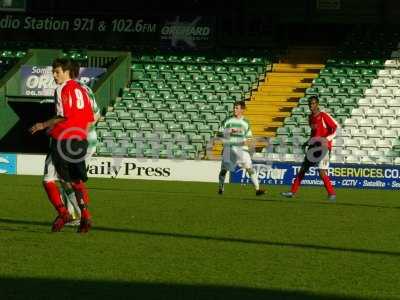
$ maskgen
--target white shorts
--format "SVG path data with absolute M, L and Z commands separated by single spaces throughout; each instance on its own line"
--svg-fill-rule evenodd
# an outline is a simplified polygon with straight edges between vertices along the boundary
M 330 161 L 330 151 L 327 151 L 324 157 L 319 161 L 318 166 L 317 164 L 318 169 L 324 170 L 328 170 L 329 169 Z
M 248 169 L 252 168 L 252 164 L 251 157 L 248 151 L 243 149 L 240 147 L 231 146 L 231 147 L 228 146 L 223 148 L 222 156 L 221 169 L 228 170 L 232 172 L 235 170 L 236 166 L 243 169 Z
M 60 179 L 57 173 L 54 165 L 52 159 L 51 154 L 47 154 L 45 162 L 44 172 L 43 181 L 46 182 L 56 181 L 60 180 Z M 87 164 L 88 162 L 94 153 L 96 149 L 97 148 L 93 147 L 87 149 L 87 155 L 85 160 Z
M 56 181 L 59 180 L 59 177 L 55 169 L 55 167 L 52 160 L 51 153 L 47 154 L 45 162 L 44 173 L 43 181 L 46 182 Z

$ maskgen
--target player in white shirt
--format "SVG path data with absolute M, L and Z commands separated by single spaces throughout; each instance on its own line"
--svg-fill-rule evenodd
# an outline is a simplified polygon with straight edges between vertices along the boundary
M 224 184 L 227 171 L 233 172 L 237 166 L 247 171 L 256 190 L 256 195 L 261 195 L 265 194 L 265 189 L 260 189 L 257 174 L 253 168 L 248 146 L 248 142 L 252 138 L 252 134 L 248 120 L 243 115 L 245 108 L 245 101 L 238 101 L 234 103 L 233 116 L 224 121 L 219 131 L 219 136 L 223 138 L 224 145 L 223 149 L 221 167 L 219 175 L 219 186 L 218 193 L 223 195 L 224 189 Z

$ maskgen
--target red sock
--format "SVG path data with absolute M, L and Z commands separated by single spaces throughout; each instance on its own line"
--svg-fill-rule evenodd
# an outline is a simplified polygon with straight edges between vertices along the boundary
M 79 200 L 82 198 L 85 205 L 88 205 L 90 201 L 87 189 L 84 183 L 85 182 L 80 181 L 78 182 L 76 182 L 72 183 L 72 186 L 75 192 L 77 199 L 79 205 Z
M 292 185 L 291 190 L 292 193 L 296 193 L 298 190 L 300 186 L 301 182 L 304 177 L 304 173 L 300 172 L 296 177 Z
M 57 211 L 60 215 L 65 213 L 67 210 L 64 205 L 62 201 L 60 193 L 58 188 L 55 182 L 53 181 L 49 181 L 51 182 L 43 182 L 44 187 L 47 193 L 49 199 Z
M 326 176 L 322 176 L 322 179 L 324 183 L 324 185 L 329 195 L 334 195 L 335 193 L 334 189 L 331 183 L 330 179 L 328 175 L 324 175 Z
M 81 218 L 84 219 L 89 219 L 91 218 L 91 214 L 89 212 L 87 208 L 83 208 L 82 210 L 81 208 Z

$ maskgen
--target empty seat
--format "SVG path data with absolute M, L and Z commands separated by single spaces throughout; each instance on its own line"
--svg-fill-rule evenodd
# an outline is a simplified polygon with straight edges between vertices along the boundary
M 374 125 L 371 121 L 370 119 L 361 119 L 359 123 L 358 124 L 359 127 L 362 128 L 369 128 L 374 126 Z
M 398 68 L 399 66 L 398 61 L 394 59 L 390 59 L 386 60 L 384 64 L 385 68 Z
M 366 130 L 367 130 L 369 129 L 364 130 L 366 129 L 356 128 L 352 128 L 350 131 L 351 138 L 352 137 L 364 137 L 366 134 Z
M 360 145 L 359 140 L 357 138 L 353 138 L 351 139 L 345 139 L 344 141 L 344 145 L 347 149 L 352 148 L 356 148 L 358 149 Z
M 375 149 L 375 145 L 374 140 L 370 139 L 362 139 L 360 145 L 360 149 Z
M 372 98 L 371 101 L 371 106 L 378 108 L 379 107 L 386 107 L 387 103 L 387 102 L 385 98 Z
M 365 164 L 375 164 L 376 162 L 376 160 L 368 156 L 365 156 L 360 158 L 360 163 Z
M 368 129 L 365 133 L 365 135 L 369 138 L 382 138 L 382 131 L 380 129 L 376 128 L 372 129 Z
M 384 86 L 389 87 L 397 87 L 399 86 L 399 82 L 397 78 L 385 78 L 384 80 L 383 78 L 384 84 L 383 82 Z
M 372 121 L 374 122 L 373 123 L 375 127 L 380 128 L 387 128 L 388 126 L 388 121 L 385 119 L 376 119 Z
M 379 90 L 375 87 L 373 88 L 369 88 L 364 91 L 365 96 L 375 97 L 379 95 Z
M 376 148 L 379 149 L 390 149 L 392 146 L 392 142 L 391 144 L 390 140 L 385 139 L 381 139 L 376 142 Z
M 360 161 L 360 160 L 358 156 L 350 155 L 345 157 L 345 162 L 348 163 L 359 163 Z
M 390 70 L 379 70 L 378 73 L 378 77 L 382 78 L 387 77 L 387 78 L 391 77 Z
M 391 119 L 393 120 L 389 120 L 388 123 L 389 123 L 388 126 L 392 128 L 400 128 L 400 119 Z
M 368 117 L 380 117 L 381 115 L 380 110 L 376 108 L 369 108 L 365 110 L 365 116 Z
M 391 77 L 395 78 L 396 77 L 400 77 L 400 70 L 398 69 L 393 69 L 389 71 L 391 72 L 390 73 Z
M 386 102 L 388 107 L 400 107 L 400 98 L 398 97 L 397 97 L 393 99 L 388 99 Z
M 386 156 L 381 156 L 376 158 L 376 163 L 379 164 L 390 164 L 390 165 L 394 163 L 394 160 L 392 158 L 384 157 Z

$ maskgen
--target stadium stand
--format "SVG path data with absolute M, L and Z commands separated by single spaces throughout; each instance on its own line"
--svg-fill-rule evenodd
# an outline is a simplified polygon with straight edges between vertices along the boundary
M 175 157 L 193 159 L 206 157 L 206 146 L 215 134 L 220 124 L 231 112 L 233 102 L 237 100 L 250 99 L 251 91 L 257 88 L 260 81 L 264 79 L 266 71 L 270 66 L 270 62 L 261 57 L 237 57 L 231 56 L 219 58 L 202 56 L 150 55 L 141 55 L 133 58 L 131 69 L 131 83 L 123 91 L 122 96 L 117 98 L 113 107 L 109 108 L 104 117 L 97 125 L 97 129 L 100 142 L 97 151 L 97 155 L 127 155 L 133 157 Z
M 396 58 L 400 52 L 398 49 L 390 53 L 389 49 L 395 44 L 389 39 L 385 41 L 386 35 L 380 34 L 373 42 L 379 44 L 377 48 L 365 46 L 361 39 L 353 37 L 339 52 L 342 58 L 328 59 L 326 65 L 312 82 L 312 86 L 305 91 L 305 97 L 300 98 L 297 106 L 292 109 L 290 116 L 285 118 L 283 126 L 277 129 L 276 137 L 272 139 L 273 150 L 271 154 L 264 150 L 263 157 L 273 160 L 294 161 L 301 161 L 304 155 L 301 146 L 308 137 L 309 131 L 307 117 L 309 113 L 307 103 L 308 96 L 315 95 L 319 97 L 321 107 L 332 115 L 341 125 L 332 155 L 332 162 L 379 164 L 388 164 L 399 163 L 400 150 L 398 137 L 400 132 L 400 79 L 400 66 Z M 370 57 L 391 57 L 393 59 L 376 59 Z M 370 58 L 353 58 L 358 57 L 368 57 Z
M 4 50 L 0 50 L 0 79 L 21 57 L 25 56 L 26 52 L 25 51 L 17 50 L 12 50 L 2 49 Z

